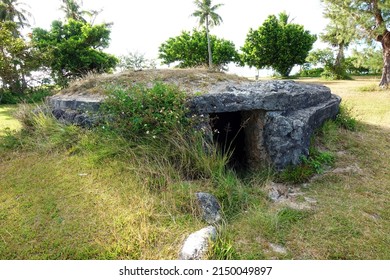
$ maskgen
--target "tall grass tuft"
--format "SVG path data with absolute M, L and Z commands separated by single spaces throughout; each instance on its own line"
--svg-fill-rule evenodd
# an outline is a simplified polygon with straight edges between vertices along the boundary
M 356 131 L 358 127 L 358 122 L 356 118 L 353 116 L 355 115 L 352 108 L 342 103 L 340 106 L 339 112 L 335 120 L 336 124 L 345 129 L 352 131 Z
M 28 136 L 29 141 L 24 141 L 24 145 L 33 148 L 37 148 L 40 150 L 51 150 L 56 148 L 69 149 L 78 142 L 79 137 L 81 130 L 80 128 L 72 125 L 67 125 L 59 123 L 52 115 L 48 113 L 49 110 L 44 106 L 35 106 L 27 104 L 21 104 L 15 115 L 16 118 L 21 122 L 23 129 L 22 133 L 30 135 Z

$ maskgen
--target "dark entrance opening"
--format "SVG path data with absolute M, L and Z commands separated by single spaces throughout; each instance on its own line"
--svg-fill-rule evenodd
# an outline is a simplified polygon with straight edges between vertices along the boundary
M 228 112 L 224 113 L 218 113 L 210 114 L 210 119 L 211 125 L 213 132 L 213 137 L 214 141 L 218 146 L 224 154 L 231 153 L 231 157 L 229 162 L 229 166 L 234 169 L 239 170 L 245 169 L 247 164 L 246 160 L 245 141 L 245 134 L 242 120 L 242 116 L 241 112 Z

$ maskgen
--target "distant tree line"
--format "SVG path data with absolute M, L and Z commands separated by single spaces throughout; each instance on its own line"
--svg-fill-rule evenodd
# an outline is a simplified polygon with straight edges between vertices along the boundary
M 388 28 L 390 21 L 390 1 L 386 0 L 321 0 L 324 6 L 324 16 L 330 20 L 324 32 L 320 36 L 323 41 L 329 43 L 333 49 L 329 48 L 321 50 L 315 50 L 308 55 L 307 63 L 303 65 L 301 75 L 321 75 L 327 78 L 338 79 L 348 79 L 351 75 L 364 74 L 382 75 L 379 86 L 386 87 L 390 84 L 390 32 Z M 352 45 L 356 45 L 350 52 L 349 56 L 345 56 L 345 52 Z
M 82 77 L 90 72 L 99 73 L 112 71 L 119 60 L 114 56 L 102 51 L 109 46 L 110 34 L 110 24 L 93 25 L 93 21 L 98 12 L 81 10 L 81 1 L 71 0 L 62 0 L 61 9 L 66 13 L 63 21 L 53 21 L 50 30 L 45 30 L 41 28 L 36 28 L 26 37 L 22 36 L 21 30 L 29 25 L 28 20 L 32 15 L 26 11 L 28 6 L 17 0 L 0 0 L 0 102 L 12 102 L 31 94 L 42 95 L 42 91 L 47 92 L 47 86 L 54 85 L 50 80 L 54 81 L 55 86 L 66 87 L 70 80 Z M 50 77 L 44 76 L 35 81 L 34 77 L 36 73 L 49 73 Z M 90 22 L 86 21 L 86 16 L 91 18 Z
M 288 77 L 295 66 L 302 66 L 299 74 L 303 76 L 318 75 L 334 79 L 344 79 L 355 74 L 382 74 L 380 85 L 387 86 L 390 81 L 390 33 L 387 28 L 390 20 L 390 2 L 385 0 L 321 0 L 324 5 L 324 16 L 329 19 L 329 24 L 319 38 L 331 46 L 321 50 L 311 50 L 317 38 L 302 26 L 291 21 L 287 13 L 283 12 L 278 15 L 271 15 L 256 29 L 250 29 L 246 36 L 245 44 L 238 51 L 232 42 L 211 34 L 211 28 L 222 23 L 222 17 L 216 12 L 223 4 L 213 4 L 211 0 L 194 0 L 196 9 L 191 15 L 198 18 L 200 28 L 189 31 L 184 31 L 176 37 L 169 38 L 159 46 L 158 57 L 162 63 L 179 67 L 206 67 L 214 71 L 225 71 L 231 62 L 241 66 L 246 65 L 257 69 L 270 68 L 283 77 Z M 94 24 L 96 17 L 101 11 L 83 10 L 81 0 L 61 0 L 61 9 L 64 13 L 64 19 L 53 21 L 50 29 L 35 28 L 27 37 L 22 35 L 22 29 L 29 26 L 29 20 L 32 16 L 28 11 L 28 6 L 17 0 L 0 0 L 0 101 L 10 97 L 21 97 L 44 87 L 53 86 L 66 87 L 71 80 L 81 78 L 90 73 L 98 73 L 111 72 L 115 69 L 128 70 L 140 70 L 144 68 L 155 67 L 155 63 L 146 59 L 142 53 L 130 53 L 119 58 L 103 51 L 109 46 L 111 23 Z M 351 45 L 364 42 L 364 47 L 354 48 L 347 57 L 345 52 Z M 381 49 L 376 48 L 373 42 L 379 42 Z M 38 73 L 49 73 L 36 79 Z

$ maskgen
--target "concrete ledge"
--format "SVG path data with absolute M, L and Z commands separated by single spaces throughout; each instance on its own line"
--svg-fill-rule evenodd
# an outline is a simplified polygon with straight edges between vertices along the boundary
M 96 112 L 99 108 L 105 97 L 100 95 L 84 95 L 78 94 L 80 95 L 57 95 L 53 96 L 48 99 L 48 104 L 54 109 L 78 110 L 87 111 L 92 111 Z
M 338 114 L 341 98 L 333 94 L 331 99 L 319 105 L 295 111 L 285 112 L 267 112 L 266 117 L 266 124 L 264 130 L 264 144 L 273 165 L 276 169 L 280 170 L 290 165 L 295 165 L 300 163 L 302 156 L 309 156 L 310 139 L 316 129 L 322 126 L 326 120 L 333 118 Z

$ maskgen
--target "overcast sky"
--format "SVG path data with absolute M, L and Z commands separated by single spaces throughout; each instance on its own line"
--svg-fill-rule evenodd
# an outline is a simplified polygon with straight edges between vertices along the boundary
M 190 16 L 195 9 L 194 0 L 189 0 L 84 0 L 83 9 L 103 10 L 95 22 L 112 22 L 111 37 L 111 44 L 107 52 L 117 55 L 125 54 L 130 51 L 143 53 L 149 58 L 157 58 L 159 46 L 170 37 L 178 36 L 183 30 L 191 30 L 198 25 L 196 18 Z M 319 34 L 324 29 L 326 22 L 322 15 L 322 8 L 319 0 L 214 0 L 213 4 L 221 3 L 225 4 L 217 11 L 223 20 L 222 24 L 211 31 L 216 36 L 233 41 L 238 50 L 243 44 L 250 28 L 258 28 L 269 15 L 286 11 L 294 22 L 302 25 L 313 34 Z M 34 17 L 33 26 L 49 29 L 52 21 L 63 18 L 63 12 L 59 10 L 62 0 L 24 0 Z

